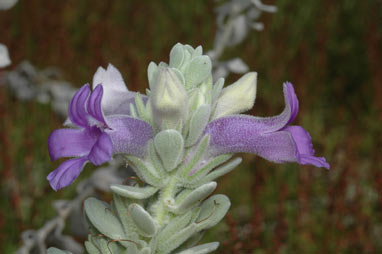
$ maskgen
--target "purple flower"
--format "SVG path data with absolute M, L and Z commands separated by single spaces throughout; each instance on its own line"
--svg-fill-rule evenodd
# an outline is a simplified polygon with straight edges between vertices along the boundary
M 273 117 L 257 117 L 246 115 L 233 115 L 219 118 L 211 122 L 206 128 L 205 134 L 210 135 L 210 156 L 214 156 L 226 153 L 234 153 L 243 152 L 256 154 L 268 160 L 279 163 L 288 162 L 296 162 L 300 164 L 310 164 L 319 167 L 324 167 L 329 169 L 329 165 L 323 157 L 315 157 L 311 138 L 308 132 L 302 126 L 288 125 L 296 118 L 298 111 L 298 101 L 292 84 L 287 81 L 284 85 L 285 108 L 281 114 Z
M 78 176 L 87 162 L 89 161 L 95 165 L 100 165 L 110 160 L 113 154 L 123 153 L 138 156 L 143 156 L 145 152 L 145 146 L 148 140 L 152 138 L 152 129 L 150 125 L 141 120 L 133 118 L 127 115 L 116 114 L 112 111 L 109 111 L 109 115 L 105 117 L 102 106 L 103 96 L 104 92 L 103 85 L 97 85 L 92 93 L 88 84 L 86 84 L 74 95 L 70 103 L 68 112 L 70 121 L 76 128 L 59 129 L 54 131 L 50 136 L 48 142 L 50 156 L 52 160 L 64 157 L 75 157 L 64 162 L 55 170 L 46 177 L 55 191 L 71 184 Z

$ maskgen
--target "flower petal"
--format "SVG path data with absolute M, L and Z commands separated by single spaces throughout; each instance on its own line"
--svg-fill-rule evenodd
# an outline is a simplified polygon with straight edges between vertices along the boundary
M 90 115 L 95 119 L 100 122 L 105 126 L 107 126 L 102 110 L 101 106 L 101 102 L 103 95 L 103 87 L 104 86 L 100 85 L 96 87 L 91 94 L 87 102 L 87 110 L 89 114 Z
M 226 117 L 215 120 L 208 125 L 205 133 L 210 135 L 210 156 L 214 156 L 227 153 L 236 153 L 240 152 L 256 154 L 268 160 L 280 163 L 283 162 L 291 162 L 296 161 L 296 146 L 289 132 L 281 131 L 270 133 L 263 133 L 259 132 L 258 123 L 247 117 Z
M 69 105 L 69 109 L 68 114 L 71 121 L 78 126 L 82 127 L 86 127 L 89 126 L 88 120 L 87 117 L 88 115 L 86 111 L 86 102 L 89 96 L 91 91 L 90 90 L 89 84 L 85 84 L 85 85 L 81 87 L 79 91 L 76 92 L 71 101 Z
M 92 128 L 90 129 L 59 129 L 52 132 L 48 139 L 49 154 L 52 160 L 55 160 L 62 157 L 79 157 L 87 155 L 89 153 L 97 139 L 100 134 L 100 130 L 97 128 Z
M 99 67 L 95 74 L 93 78 L 93 89 L 95 89 L 100 83 L 103 87 L 102 109 L 105 115 L 122 114 L 129 114 L 129 104 L 134 102 L 135 97 L 136 93 L 128 91 L 121 74 L 113 65 L 109 64 L 106 71 L 103 67 Z
M 294 120 L 297 115 L 299 107 L 297 97 L 294 91 L 293 85 L 287 81 L 283 86 L 284 95 L 285 103 L 285 107 L 282 113 L 276 116 L 270 117 L 256 117 L 247 115 L 239 116 L 240 117 L 244 117 L 248 118 L 252 122 L 256 123 L 256 128 L 259 132 L 264 133 L 268 133 L 273 132 L 279 130 L 283 128 L 287 125 Z
M 149 124 L 144 121 L 134 118 L 126 116 L 112 116 L 107 119 L 110 129 L 106 129 L 105 132 L 109 134 L 111 138 L 113 145 L 113 153 L 124 153 L 137 156 L 143 156 L 145 152 L 145 147 L 147 142 L 153 137 L 152 128 Z
M 319 167 L 324 167 L 329 169 L 331 167 L 330 166 L 326 161 L 324 157 L 315 157 L 314 155 L 314 151 L 312 142 L 310 134 L 302 127 L 300 126 L 289 126 L 283 129 L 291 134 L 296 145 L 297 151 L 296 149 L 297 155 L 296 153 L 297 161 L 301 164 L 310 164 Z
M 110 160 L 112 156 L 113 148 L 113 147 L 112 141 L 109 135 L 105 133 L 102 133 L 99 137 L 97 141 L 92 148 L 88 156 L 88 159 L 95 165 L 100 165 Z
M 49 181 L 52 188 L 56 191 L 71 184 L 78 176 L 81 172 L 84 166 L 88 160 L 84 157 L 80 157 L 82 158 L 77 158 L 65 161 L 58 168 L 52 172 L 47 176 L 47 180 Z

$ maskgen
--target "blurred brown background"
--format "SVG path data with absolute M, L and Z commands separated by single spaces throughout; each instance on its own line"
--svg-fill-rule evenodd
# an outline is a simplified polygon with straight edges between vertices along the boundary
M 296 122 L 311 132 L 317 155 L 325 156 L 331 165 L 331 171 L 297 164 L 277 165 L 254 156 L 244 155 L 246 161 L 233 172 L 220 180 L 217 193 L 225 193 L 231 198 L 232 207 L 225 221 L 209 232 L 204 241 L 217 240 L 222 243 L 218 253 L 382 253 L 382 127 L 382 73 L 379 69 L 382 49 L 382 0 L 310 0 L 300 1 L 281 0 L 263 2 L 278 5 L 277 14 L 264 14 L 261 19 L 265 25 L 264 31 L 251 33 L 243 43 L 226 51 L 223 58 L 240 57 L 254 70 L 259 73 L 257 99 L 252 114 L 266 116 L 278 114 L 283 109 L 282 84 L 287 79 L 294 84 L 300 103 L 300 113 Z M 0 13 L 0 42 L 8 46 L 13 63 L 7 70 L 12 70 L 25 58 L 38 67 L 57 66 L 62 70 L 64 79 L 78 87 L 91 80 L 96 68 L 111 63 L 121 71 L 130 90 L 144 91 L 147 84 L 146 72 L 149 61 L 168 61 L 169 50 L 176 42 L 187 43 L 193 46 L 202 45 L 205 50 L 211 49 L 216 29 L 214 8 L 220 4 L 214 1 L 116 1 L 75 1 L 24 0 L 19 2 L 14 8 Z M 3 85 L 0 89 L 0 172 L 1 176 L 0 227 L 0 249 L 5 253 L 14 253 L 18 246 L 20 233 L 27 228 L 37 228 L 54 215 L 50 202 L 56 199 L 74 197 L 74 185 L 56 193 L 51 190 L 44 177 L 58 165 L 49 161 L 46 143 L 49 133 L 61 125 L 62 120 L 52 112 L 49 105 L 18 101 Z M 238 75 L 229 75 L 228 84 L 236 79 Z M 89 168 L 80 177 L 84 178 L 91 173 Z

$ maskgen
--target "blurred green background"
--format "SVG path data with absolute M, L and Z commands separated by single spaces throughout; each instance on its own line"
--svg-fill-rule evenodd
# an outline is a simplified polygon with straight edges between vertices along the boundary
M 380 66 L 382 55 L 382 0 L 306 0 L 302 1 L 280 0 L 263 2 L 275 4 L 279 7 L 277 14 L 263 14 L 261 20 L 266 24 L 263 32 L 252 32 L 242 44 L 225 52 L 224 58 L 241 57 L 254 70 L 259 73 L 257 101 L 251 114 L 266 116 L 278 114 L 283 109 L 282 82 L 288 80 L 293 83 L 300 102 L 300 113 L 295 122 L 310 131 L 317 155 L 325 156 L 331 165 L 331 170 L 293 164 L 277 165 L 251 155 L 245 155 L 244 164 L 220 180 L 217 193 L 227 193 L 233 204 L 225 220 L 205 236 L 205 241 L 218 240 L 222 244 L 217 253 L 227 254 L 252 253 L 382 253 L 382 73 Z M 212 48 L 216 28 L 214 8 L 220 3 L 213 1 L 141 1 L 137 0 L 77 1 L 24 0 L 19 2 L 13 9 L 0 13 L 0 41 L 8 46 L 13 62 L 8 71 L 25 59 L 39 67 L 56 66 L 63 70 L 64 79 L 78 87 L 91 80 L 97 67 L 111 62 L 122 72 L 129 89 L 143 92 L 147 84 L 146 71 L 149 61 L 168 61 L 169 50 L 177 42 L 203 46 L 205 50 Z M 60 127 L 62 120 L 52 112 L 50 106 L 31 102 L 20 102 L 2 86 L 0 92 L 0 175 L 1 196 L 0 207 L 0 253 L 14 253 L 20 243 L 19 236 L 23 230 L 40 227 L 48 219 L 55 215 L 50 203 L 56 199 L 69 199 L 75 196 L 75 184 L 56 193 L 50 189 L 44 177 L 58 165 L 49 161 L 46 139 L 52 130 Z M 84 180 L 91 172 L 89 165 L 80 178 Z M 240 76 L 232 75 L 228 79 L 230 83 Z

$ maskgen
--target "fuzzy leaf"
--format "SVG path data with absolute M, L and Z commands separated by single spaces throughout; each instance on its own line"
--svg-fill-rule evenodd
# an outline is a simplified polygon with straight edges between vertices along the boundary
M 142 248 L 140 252 L 140 254 L 151 254 L 152 252 L 150 247 L 144 247 L 146 248 Z
M 215 102 L 216 102 L 217 98 L 219 97 L 224 86 L 225 79 L 223 78 L 219 78 L 215 83 L 212 89 L 213 89 L 212 92 L 212 101 Z
M 154 62 L 150 62 L 150 64 L 149 64 L 147 72 L 149 84 L 150 89 L 152 90 L 153 88 L 152 86 L 154 85 L 155 77 L 155 72 L 156 72 L 158 67 Z
M 85 241 L 84 246 L 85 244 L 86 251 L 90 254 L 101 254 L 101 253 L 97 247 L 90 241 Z
M 184 58 L 184 53 L 183 46 L 179 43 L 178 43 L 171 49 L 170 53 L 169 66 L 171 67 L 178 68 L 182 65 Z
M 192 224 L 178 232 L 170 237 L 165 241 L 161 242 L 158 242 L 158 247 L 157 252 L 160 253 L 169 253 L 173 250 L 175 249 L 183 243 L 195 233 L 198 227 L 194 224 Z
M 115 194 L 113 196 L 113 203 L 118 214 L 118 216 L 123 226 L 125 232 L 127 236 L 127 239 L 132 240 L 133 240 L 133 235 L 136 231 L 137 233 L 137 228 L 133 221 L 132 220 L 131 216 L 128 216 L 127 212 L 128 206 L 128 200 L 125 198 Z
M 129 205 L 128 211 L 134 222 L 137 227 L 144 236 L 152 236 L 156 233 L 157 229 L 156 223 L 149 213 L 142 207 L 136 203 L 132 203 L 134 204 Z
M 144 104 L 140 93 L 137 93 L 137 94 L 135 98 L 135 103 L 137 110 L 137 112 L 140 118 L 146 121 L 147 121 L 146 110 L 145 106 Z
M 210 243 L 204 244 L 193 247 L 182 251 L 177 254 L 206 254 L 216 250 L 219 246 L 219 243 L 217 242 L 212 242 Z
M 209 136 L 207 135 L 202 138 L 193 154 L 191 159 L 188 162 L 186 158 L 184 165 L 177 171 L 177 175 L 181 178 L 184 178 L 191 170 L 202 157 L 204 154 L 209 144 Z
M 223 155 L 216 157 L 210 161 L 207 165 L 200 169 L 194 174 L 186 177 L 183 181 L 185 186 L 189 188 L 194 188 L 210 181 L 212 181 L 221 176 L 228 173 L 233 170 L 236 166 L 240 164 L 242 160 L 241 158 L 237 158 L 215 169 L 216 166 L 221 164 L 228 160 L 233 155 Z M 208 174 L 213 168 L 212 173 Z
M 199 107 L 193 115 L 190 122 L 189 127 L 189 132 L 185 142 L 187 147 L 194 145 L 199 139 L 205 128 L 208 123 L 211 111 L 209 105 L 205 104 L 206 105 L 199 106 Z
M 137 157 L 129 155 L 126 156 L 128 163 L 130 163 L 131 164 L 134 171 L 142 180 L 151 185 L 159 188 L 167 184 L 166 183 L 166 182 L 156 170 L 153 166 L 146 163 L 141 159 Z
M 203 81 L 211 74 L 211 70 L 212 66 L 210 58 L 207 56 L 199 56 L 192 59 L 192 60 L 187 68 L 185 72 L 186 87 L 187 91 L 199 84 Z
M 197 221 L 195 222 L 197 226 L 198 230 L 198 231 L 203 230 L 210 228 L 214 226 L 224 217 L 228 210 L 231 204 L 227 196 L 219 194 L 212 196 L 205 201 L 203 202 Z
M 180 231 L 186 227 L 189 224 L 193 211 L 188 211 L 188 212 L 182 215 L 176 217 L 172 219 L 166 227 L 158 233 L 157 238 L 159 242 L 163 242 L 164 241 L 176 233 Z
M 154 138 L 154 142 L 156 150 L 159 155 L 166 170 L 170 172 L 172 170 L 179 164 L 183 157 L 184 151 L 184 141 L 182 135 L 178 131 L 171 129 L 167 129 L 169 130 L 164 130 L 157 134 Z
M 199 202 L 209 196 L 215 189 L 218 183 L 214 182 L 210 182 L 210 183 L 205 184 L 197 188 L 191 192 L 184 198 L 180 204 L 175 207 L 174 212 L 177 214 L 183 213 L 191 207 L 198 202 Z
M 236 158 L 224 165 L 214 170 L 204 178 L 203 177 L 202 183 L 204 182 L 208 182 L 216 179 L 219 177 L 228 173 L 234 169 L 241 163 L 242 159 L 242 158 L 238 157 L 240 158 Z
M 203 52 L 203 49 L 201 45 L 196 48 L 195 49 L 192 54 L 193 59 L 194 58 L 198 56 L 201 56 Z
M 110 189 L 115 193 L 119 195 L 127 198 L 138 199 L 145 199 L 150 197 L 155 194 L 158 190 L 159 189 L 151 186 L 142 187 L 144 188 L 117 184 L 114 184 L 110 186 Z
M 103 202 L 91 197 L 84 201 L 84 205 L 85 211 L 88 218 L 91 223 L 99 232 L 112 239 L 125 239 L 125 234 L 123 229 L 121 223 L 115 215 L 111 213 L 110 207 Z

